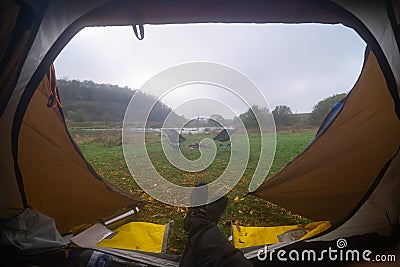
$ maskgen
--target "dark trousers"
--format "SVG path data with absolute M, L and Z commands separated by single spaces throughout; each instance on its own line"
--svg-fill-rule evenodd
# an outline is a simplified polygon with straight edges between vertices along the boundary
M 253 267 L 252 263 L 244 257 L 240 250 L 236 249 L 231 243 L 230 244 L 218 228 L 215 223 L 205 220 L 196 217 L 193 221 L 193 225 L 189 232 L 189 240 L 184 253 L 180 262 L 180 267 L 224 267 Z

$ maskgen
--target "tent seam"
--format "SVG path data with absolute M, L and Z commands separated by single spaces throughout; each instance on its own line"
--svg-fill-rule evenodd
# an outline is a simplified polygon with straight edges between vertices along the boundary
M 24 208 L 28 208 L 28 204 L 25 192 L 23 178 L 19 167 L 18 158 L 18 150 L 19 130 L 22 124 L 23 114 L 20 120 L 18 115 L 22 114 L 17 113 L 19 105 L 20 105 L 22 98 L 21 98 L 20 102 L 17 107 L 14 117 L 11 132 L 11 148 L 13 157 L 14 165 L 14 170 L 22 203 Z M 20 65 L 20 70 L 19 68 L 18 73 L 14 82 L 13 86 L 14 88 L 18 80 L 19 75 L 21 71 L 25 61 L 31 48 L 41 24 L 44 15 L 48 5 L 48 1 L 44 1 L 42 5 L 39 10 L 39 14 L 35 21 L 33 26 L 34 32 L 31 34 L 30 39 L 25 52 L 24 59 Z M 4 110 L 0 110 L 0 118 L 3 114 Z M 26 110 L 26 107 L 23 113 L 24 114 Z M 8 102 L 10 98 L 8 98 L 7 101 Z

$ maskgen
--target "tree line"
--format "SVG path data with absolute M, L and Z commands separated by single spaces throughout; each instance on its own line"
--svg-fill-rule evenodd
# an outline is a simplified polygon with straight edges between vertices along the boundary
M 155 102 L 156 104 L 149 115 L 148 120 L 150 126 L 154 126 L 161 125 L 168 115 L 177 124 L 184 123 L 185 118 L 176 114 L 166 105 L 158 100 L 153 96 L 140 91 L 125 87 L 109 84 L 99 84 L 92 81 L 85 80 L 85 81 L 61 79 L 58 83 L 60 98 L 63 105 L 64 113 L 67 119 L 77 122 L 98 121 L 105 123 L 112 122 L 122 123 L 129 102 L 135 93 L 135 105 L 133 105 L 133 109 L 134 118 L 138 123 L 144 120 L 148 114 L 144 114 L 146 109 L 144 108 Z M 271 112 L 276 126 L 319 126 L 332 108 L 334 104 L 346 97 L 346 92 L 328 97 L 318 102 L 313 108 L 312 112 L 307 114 L 294 114 L 289 106 L 285 105 L 277 105 L 272 112 L 265 108 L 254 105 L 238 117 L 231 119 L 227 119 L 218 114 L 211 115 L 209 120 L 202 122 L 206 126 L 238 125 L 241 120 L 245 127 L 249 129 L 257 129 L 259 126 L 256 117 L 260 120 L 264 120 L 267 124 L 271 119 Z
M 294 114 L 289 106 L 284 105 L 280 105 L 276 106 L 272 113 L 274 120 L 276 126 L 296 126 L 294 125 L 303 126 L 319 126 L 323 121 L 328 114 L 332 109 L 335 103 L 339 102 L 348 95 L 345 93 L 341 93 L 326 98 L 318 102 L 313 108 L 312 112 L 308 114 Z M 238 119 L 242 121 L 244 125 L 247 129 L 256 129 L 260 127 L 256 119 L 256 114 L 259 119 L 269 120 L 267 118 L 271 118 L 269 110 L 265 108 L 262 108 L 256 105 L 254 105 L 245 112 L 239 116 L 239 118 L 234 118 L 234 122 L 238 123 Z
M 107 123 L 110 122 L 122 123 L 128 104 L 135 93 L 135 104 L 133 108 L 134 119 L 140 122 L 147 118 L 143 107 L 155 103 L 156 104 L 149 115 L 149 122 L 155 124 L 159 124 L 163 122 L 167 116 L 171 113 L 170 118 L 178 122 L 183 120 L 183 118 L 174 113 L 170 108 L 160 101 L 157 101 L 155 97 L 137 90 L 110 84 L 99 84 L 92 81 L 85 81 L 62 79 L 58 81 L 59 93 L 66 119 L 77 122 L 98 121 Z

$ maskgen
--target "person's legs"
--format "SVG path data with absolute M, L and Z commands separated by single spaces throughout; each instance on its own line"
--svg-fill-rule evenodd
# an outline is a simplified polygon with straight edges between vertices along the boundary
M 190 208 L 185 219 L 185 228 L 189 233 L 189 240 L 179 266 L 184 267 L 195 266 L 199 267 L 208 266 L 216 266 L 223 267 L 227 266 L 238 267 L 249 267 L 253 266 L 250 261 L 245 258 L 239 249 L 234 248 L 232 244 L 228 242 L 224 235 L 220 231 L 217 226 L 218 221 L 226 207 L 228 199 L 224 196 L 218 200 L 205 206 Z M 207 197 L 206 187 L 204 187 L 204 191 L 192 196 L 202 198 Z M 204 183 L 196 185 L 199 186 L 204 185 Z

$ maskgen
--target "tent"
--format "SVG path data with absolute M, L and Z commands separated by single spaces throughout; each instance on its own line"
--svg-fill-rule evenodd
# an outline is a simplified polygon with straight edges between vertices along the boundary
M 182 142 L 186 140 L 181 134 L 179 134 L 177 130 L 173 129 L 166 129 L 162 131 L 165 132 L 171 144 L 178 145 Z
M 219 142 L 226 142 L 231 140 L 233 133 L 237 130 L 235 129 L 225 129 L 225 128 L 217 134 L 213 139 Z
M 72 37 L 86 26 L 132 25 L 139 39 L 144 37 L 143 25 L 151 24 L 198 23 L 310 23 L 343 24 L 354 29 L 368 44 L 362 73 L 340 110 L 318 134 L 312 144 L 281 171 L 258 188 L 253 194 L 314 220 L 328 220 L 334 223 L 332 228 L 311 239 L 296 243 L 304 245 L 371 233 L 389 234 L 392 224 L 398 223 L 400 208 L 400 184 L 398 179 L 400 162 L 399 146 L 400 126 L 399 122 L 400 108 L 399 92 L 400 78 L 399 28 L 400 4 L 394 0 L 379 1 L 321 0 L 270 0 L 172 1 L 146 0 L 131 1 L 125 0 L 52 0 L 5 0 L 0 3 L 1 22 L 0 37 L 0 189 L 0 218 L 6 220 L 14 217 L 29 206 L 35 207 L 54 220 L 58 230 L 63 234 L 80 225 L 91 223 L 115 211 L 140 204 L 140 199 L 116 188 L 97 175 L 85 160 L 69 134 L 65 124 L 62 109 L 57 100 L 57 90 L 54 80 L 54 73 L 48 71 L 55 58 Z M 254 258 L 254 251 L 248 251 L 247 257 Z
M 219 142 L 220 142 L 221 151 L 225 151 L 226 150 L 231 146 L 230 142 L 234 133 L 235 131 L 236 133 L 236 129 L 227 129 L 225 128 L 217 134 L 213 139 Z
M 174 152 L 178 151 L 179 149 L 180 143 L 185 141 L 187 139 L 181 135 L 177 130 L 173 129 L 163 129 L 162 132 L 166 134 L 168 141 L 169 145 L 173 148 Z

